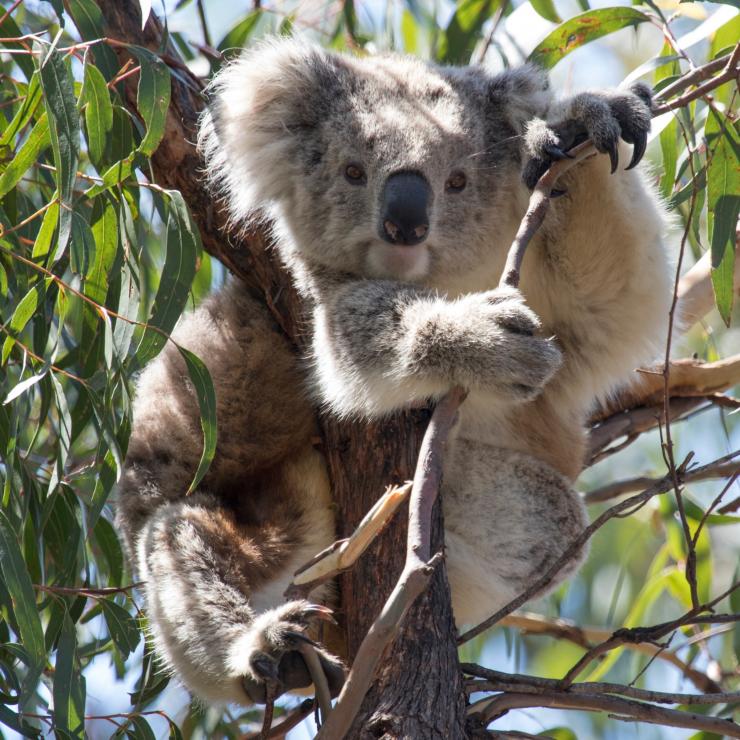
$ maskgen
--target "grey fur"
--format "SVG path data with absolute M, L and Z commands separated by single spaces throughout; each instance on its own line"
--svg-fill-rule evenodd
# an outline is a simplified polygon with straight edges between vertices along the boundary
M 450 575 L 456 619 L 461 623 L 481 620 L 525 588 L 543 565 L 562 553 L 587 519 L 572 483 L 580 470 L 584 446 L 584 420 L 593 403 L 627 380 L 633 368 L 650 359 L 664 338 L 669 290 L 661 208 L 639 171 L 611 173 L 607 158 L 586 161 L 564 179 L 568 194 L 555 201 L 525 260 L 520 291 L 495 287 L 529 196 L 525 180 L 585 134 L 610 152 L 620 136 L 638 151 L 648 120 L 649 91 L 589 93 L 559 103 L 551 96 L 545 75 L 529 65 L 497 76 L 478 68 L 438 68 L 404 57 L 351 58 L 288 39 L 259 46 L 219 72 L 198 140 L 214 190 L 224 198 L 236 223 L 244 224 L 261 210 L 273 215 L 281 255 L 313 312 L 313 362 L 308 369 L 297 362 L 261 307 L 232 283 L 181 324 L 175 337 L 206 360 L 217 387 L 220 449 L 200 493 L 183 498 L 201 449 L 196 406 L 177 352 L 168 349 L 145 371 L 138 390 L 136 420 L 118 514 L 127 549 L 146 585 L 146 598 L 158 652 L 193 691 L 207 700 L 260 701 L 264 675 L 279 676 L 285 690 L 306 681 L 288 634 L 312 629 L 312 608 L 301 601 L 282 606 L 281 594 L 295 568 L 333 540 L 331 497 L 322 456 L 311 447 L 317 408 L 350 418 L 380 416 L 415 401 L 437 398 L 456 382 L 471 389 L 445 466 L 444 499 Z M 389 245 L 378 236 L 383 189 L 390 174 L 412 171 L 428 183 L 429 235 L 414 247 Z M 341 677 L 341 664 L 327 651 L 321 655 L 336 690 Z M 447 187 L 450 176 L 463 172 L 464 189 Z

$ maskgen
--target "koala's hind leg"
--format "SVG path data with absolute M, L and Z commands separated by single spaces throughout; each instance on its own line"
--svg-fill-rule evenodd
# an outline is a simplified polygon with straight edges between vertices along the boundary
M 333 541 L 335 532 L 329 484 L 322 455 L 313 448 L 314 414 L 304 394 L 302 376 L 294 355 L 261 306 L 252 300 L 238 284 L 231 284 L 182 321 L 173 338 L 202 358 L 209 368 L 217 396 L 218 444 L 212 466 L 196 492 L 186 495 L 201 453 L 202 442 L 197 401 L 182 358 L 171 344 L 147 367 L 139 380 L 134 411 L 134 426 L 117 504 L 117 526 L 138 579 L 144 581 L 146 605 L 157 654 L 196 695 L 209 701 L 248 703 L 265 700 L 265 684 L 273 682 L 281 692 L 311 684 L 305 664 L 296 647 L 305 634 L 316 639 L 316 621 L 328 615 L 328 609 L 301 601 L 285 602 L 283 595 L 294 571 Z M 319 654 L 331 688 L 336 692 L 343 681 L 342 663 L 323 650 Z M 316 600 L 330 596 L 327 591 L 315 593 Z
M 457 438 L 446 463 L 442 493 L 443 497 L 448 574 L 452 593 L 453 610 L 457 624 L 477 624 L 524 591 L 565 551 L 587 523 L 584 507 L 567 479 L 545 463 L 528 455 L 463 438 Z M 580 551 L 542 594 L 571 574 L 583 559 L 585 552 Z
M 273 505 L 269 524 L 235 504 L 227 506 L 212 495 L 201 493 L 160 507 L 147 521 L 138 540 L 136 558 L 140 577 L 145 581 L 146 603 L 156 650 L 194 693 L 210 702 L 265 702 L 267 683 L 275 683 L 280 693 L 311 685 L 312 681 L 298 649 L 304 637 L 317 638 L 317 621 L 330 616 L 327 608 L 304 601 L 283 602 L 283 593 L 296 569 L 316 552 L 317 545 L 333 537 L 333 524 L 329 511 L 309 488 L 322 471 L 314 470 L 313 451 L 308 450 L 302 459 L 275 472 L 261 485 L 270 485 L 260 492 L 260 481 L 251 481 L 250 498 L 271 497 Z M 344 677 L 342 664 L 325 650 L 317 651 L 333 694 L 339 693 Z M 291 505 L 285 497 L 300 496 L 306 505 Z

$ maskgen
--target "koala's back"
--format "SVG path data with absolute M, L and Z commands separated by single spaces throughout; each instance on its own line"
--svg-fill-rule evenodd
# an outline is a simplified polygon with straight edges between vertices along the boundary
M 285 459 L 311 447 L 311 439 L 315 431 L 314 413 L 306 394 L 303 373 L 295 353 L 272 320 L 266 308 L 251 297 L 242 285 L 233 280 L 222 290 L 208 298 L 197 310 L 183 318 L 173 333 L 173 340 L 198 355 L 207 365 L 216 390 L 218 431 L 217 453 L 201 487 L 242 508 L 242 518 L 260 519 L 260 479 L 279 479 L 279 468 Z M 134 408 L 135 425 L 128 449 L 126 477 L 121 488 L 118 517 L 130 549 L 142 520 L 167 499 L 180 497 L 187 490 L 203 450 L 198 403 L 183 360 L 174 344 L 168 344 L 159 357 L 146 368 L 139 380 Z M 240 491 L 251 491 L 248 497 L 241 496 Z

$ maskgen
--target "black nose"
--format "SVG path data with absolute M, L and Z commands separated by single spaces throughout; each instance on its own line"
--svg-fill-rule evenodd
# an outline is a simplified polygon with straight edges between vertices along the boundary
M 425 240 L 429 230 L 429 222 L 427 210 L 431 193 L 430 187 L 426 180 L 419 172 L 401 172 L 390 176 L 385 184 L 381 198 L 379 233 L 381 238 L 393 244 L 404 245 L 415 245 Z

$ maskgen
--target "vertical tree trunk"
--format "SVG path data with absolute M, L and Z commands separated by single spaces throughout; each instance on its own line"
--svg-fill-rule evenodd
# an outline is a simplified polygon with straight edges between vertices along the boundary
M 361 738 L 464 738 L 465 708 L 445 566 L 438 568 L 426 593 L 422 595 L 409 613 L 356 720 L 350 736 Z M 299 352 L 304 350 L 306 337 L 299 334 L 301 304 L 264 233 L 255 232 L 238 241 L 226 236 L 223 217 L 206 191 L 198 172 L 200 163 L 193 146 L 198 115 L 204 104 L 199 81 L 180 68 L 179 75 L 192 78 L 190 86 L 172 77 L 172 98 L 163 141 L 151 161 L 158 184 L 181 191 L 199 227 L 205 249 L 244 281 L 250 291 L 264 301 Z M 340 423 L 328 418 L 320 420 L 337 509 L 339 536 L 347 536 L 389 483 L 399 483 L 412 478 L 421 438 L 429 413 L 416 410 L 375 424 Z M 341 622 L 346 631 L 348 657 L 351 662 L 363 637 L 396 582 L 405 560 L 405 508 L 352 570 L 341 578 Z M 158 50 L 161 45 L 162 25 L 152 16 L 142 33 L 139 4 L 133 0 L 97 0 L 104 17 L 106 36 Z M 444 544 L 440 503 L 435 508 L 433 549 L 438 552 Z M 128 106 L 135 111 L 136 81 L 129 78 L 124 85 Z M 169 48 L 167 59 L 170 64 L 179 64 L 176 50 Z M 117 48 L 120 58 L 126 58 L 125 50 Z

